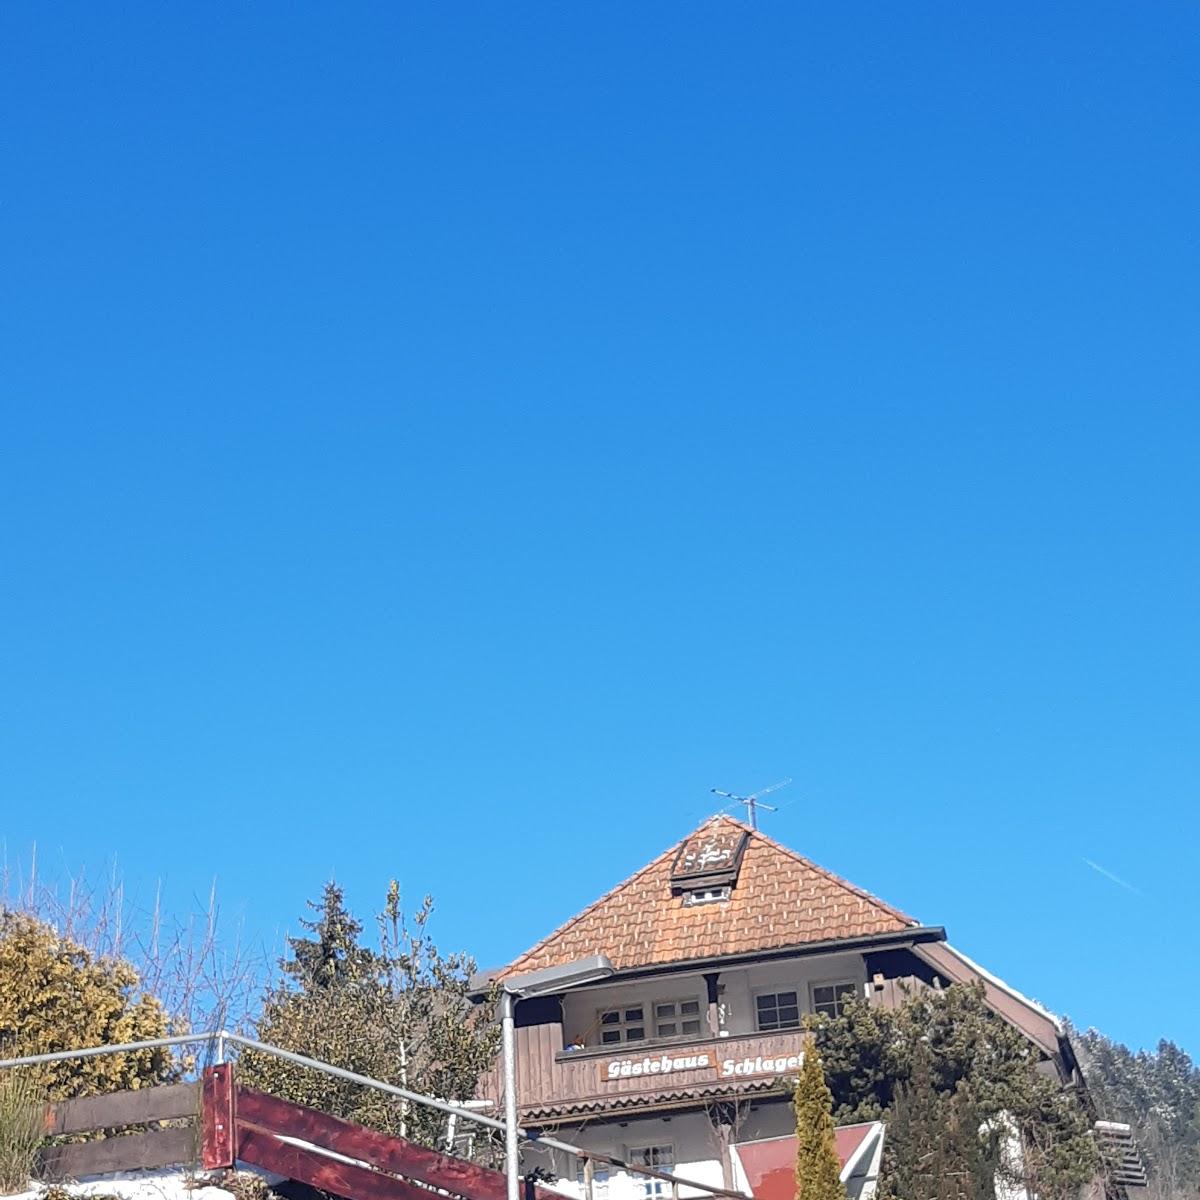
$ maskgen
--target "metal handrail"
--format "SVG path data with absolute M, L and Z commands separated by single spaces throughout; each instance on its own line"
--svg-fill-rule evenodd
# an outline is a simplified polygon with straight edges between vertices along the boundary
M 461 1105 L 419 1093 L 225 1030 L 193 1035 L 179 1035 L 136 1042 L 46 1053 L 0 1060 L 0 1069 L 10 1068 L 182 1045 L 216 1043 L 218 1061 L 224 1061 L 224 1048 L 229 1043 L 286 1060 L 340 1079 L 384 1092 L 496 1130 L 505 1130 L 505 1122 Z M 671 1183 L 674 1197 L 680 1187 L 697 1189 L 706 1195 L 727 1197 L 731 1200 L 750 1200 L 744 1193 L 717 1187 L 627 1162 L 619 1158 L 588 1150 L 543 1134 L 539 1131 L 518 1128 L 518 1135 L 528 1143 L 563 1151 L 582 1159 L 605 1163 L 638 1175 Z
M 0 1060 L 0 1069 L 99 1056 L 213 1041 L 221 1037 L 221 1033 L 205 1033 L 194 1035 L 179 1035 L 111 1046 L 103 1046 L 56 1052 Z

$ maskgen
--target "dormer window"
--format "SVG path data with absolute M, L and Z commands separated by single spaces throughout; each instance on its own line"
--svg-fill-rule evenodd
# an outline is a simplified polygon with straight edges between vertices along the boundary
M 709 826 L 700 830 L 681 845 L 672 866 L 671 887 L 676 894 L 723 888 L 727 890 L 736 884 L 742 860 L 749 838 L 749 831 L 738 825 Z
M 725 902 L 731 897 L 731 887 L 727 886 L 701 888 L 692 890 L 684 893 L 683 903 L 685 907 L 691 907 L 706 904 Z

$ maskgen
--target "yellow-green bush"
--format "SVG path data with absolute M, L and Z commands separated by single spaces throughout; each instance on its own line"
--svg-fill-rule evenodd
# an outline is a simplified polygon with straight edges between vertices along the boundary
M 158 1038 L 168 1034 L 168 1017 L 157 997 L 138 993 L 138 976 L 132 966 L 123 960 L 95 957 L 80 945 L 58 935 L 50 925 L 24 914 L 0 911 L 0 1044 L 27 1055 Z M 172 1077 L 173 1057 L 164 1049 L 53 1063 L 38 1068 L 39 1081 L 47 1098 L 58 1099 L 152 1085 Z

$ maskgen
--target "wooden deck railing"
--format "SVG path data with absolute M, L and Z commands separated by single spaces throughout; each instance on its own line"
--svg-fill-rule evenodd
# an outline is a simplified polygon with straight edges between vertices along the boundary
M 38 1172 L 44 1180 L 53 1181 L 96 1174 L 162 1167 L 198 1160 L 198 1127 L 201 1103 L 200 1084 L 192 1082 L 69 1100 L 47 1106 L 43 1125 L 48 1138 L 103 1131 L 107 1136 L 97 1140 L 48 1145 L 41 1151 Z M 168 1126 L 124 1132 L 128 1127 L 151 1125 L 165 1121 L 175 1122 Z

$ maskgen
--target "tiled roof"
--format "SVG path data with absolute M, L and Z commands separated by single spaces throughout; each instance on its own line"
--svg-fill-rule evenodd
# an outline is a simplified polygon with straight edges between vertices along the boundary
M 898 932 L 917 924 L 912 918 L 730 816 L 719 814 L 510 963 L 502 974 L 517 974 L 562 964 L 596 953 L 606 953 L 618 970 L 782 949 L 794 946 Z M 671 885 L 672 866 L 681 848 L 705 833 L 720 835 L 744 831 L 749 835 L 735 885 L 727 901 L 687 906 Z

